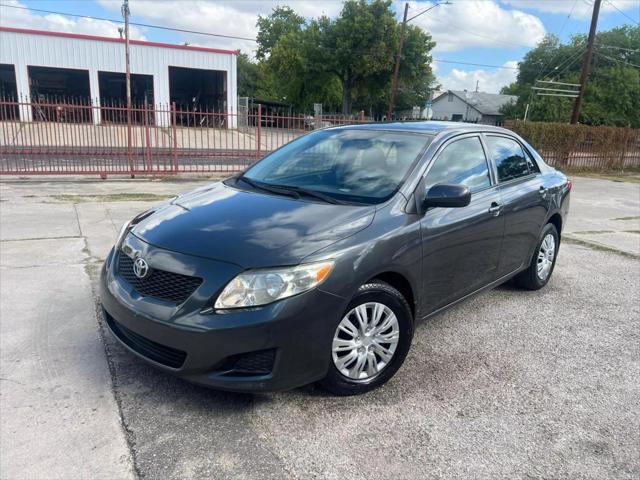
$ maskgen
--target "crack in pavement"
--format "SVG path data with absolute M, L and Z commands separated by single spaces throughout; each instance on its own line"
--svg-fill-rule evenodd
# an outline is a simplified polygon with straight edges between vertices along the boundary
M 0 240 L 0 243 L 11 242 L 35 241 L 44 240 L 70 239 L 78 239 L 85 238 L 81 235 L 65 235 L 67 236 L 62 236 L 40 237 L 19 238 L 11 239 L 4 239 Z
M 103 321 L 99 298 L 95 288 L 102 261 L 92 256 L 89 247 L 87 238 L 83 236 L 84 247 L 82 251 L 88 256 L 83 260 L 84 270 L 89 279 L 92 298 L 94 305 L 95 320 L 99 335 L 103 348 L 111 382 L 110 387 L 110 391 L 115 401 L 118 411 L 117 413 L 123 436 L 125 440 L 130 457 L 134 475 L 136 479 L 141 478 L 136 459 L 135 444 L 132 430 L 128 427 L 123 414 L 122 399 L 117 388 L 117 381 L 114 364 L 106 341 Z M 82 233 L 78 213 L 76 208 L 76 213 L 80 230 Z M 95 270 L 90 267 L 99 266 Z
M 592 250 L 600 251 L 604 251 L 622 256 L 627 258 L 636 259 L 640 259 L 640 255 L 625 251 L 617 249 L 613 247 L 597 242 L 574 237 L 570 234 L 565 233 L 562 237 L 562 241 L 568 243 L 582 246 L 588 248 Z
M 92 280 L 91 290 L 95 306 L 95 312 L 99 335 L 104 349 L 106 360 L 111 381 L 110 390 L 115 400 L 117 406 L 121 429 L 126 442 L 129 453 L 134 474 L 136 479 L 142 478 L 137 459 L 136 448 L 133 430 L 129 426 L 125 420 L 123 409 L 123 400 L 117 385 L 116 369 L 108 343 L 106 339 L 103 320 L 99 300 L 94 289 L 94 284 Z

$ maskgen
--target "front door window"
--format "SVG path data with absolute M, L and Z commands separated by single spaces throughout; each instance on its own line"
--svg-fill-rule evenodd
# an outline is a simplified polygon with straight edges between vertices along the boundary
M 487 160 L 480 139 L 474 136 L 461 139 L 447 145 L 435 161 L 426 178 L 425 186 L 427 190 L 433 185 L 445 183 L 466 185 L 474 193 L 489 187 L 491 184 Z

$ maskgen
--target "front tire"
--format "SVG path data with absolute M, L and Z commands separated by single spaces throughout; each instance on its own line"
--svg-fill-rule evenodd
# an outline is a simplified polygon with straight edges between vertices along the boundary
M 549 223 L 543 228 L 529 267 L 528 269 L 517 275 L 514 280 L 519 287 L 529 290 L 537 290 L 542 288 L 547 284 L 550 279 L 554 269 L 560 241 L 558 232 L 556 228 L 553 224 Z
M 376 279 L 360 287 L 341 318 L 336 321 L 331 344 L 331 358 L 329 370 L 326 377 L 319 384 L 328 391 L 337 395 L 356 395 L 372 390 L 386 383 L 397 371 L 404 361 L 409 350 L 413 334 L 413 320 L 410 307 L 402 294 L 390 285 Z

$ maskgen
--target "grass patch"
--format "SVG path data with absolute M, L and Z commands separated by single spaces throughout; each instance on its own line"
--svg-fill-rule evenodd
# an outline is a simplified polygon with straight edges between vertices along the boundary
M 632 233 L 636 234 L 640 233 L 640 230 L 586 230 L 584 231 L 575 231 L 571 233 L 574 235 L 589 235 L 596 234 L 594 235 L 603 234 L 627 233 Z
M 562 239 L 563 242 L 571 244 L 578 245 L 589 248 L 593 250 L 617 254 L 624 257 L 639 260 L 640 256 L 629 252 L 623 251 L 610 247 L 600 244 L 576 238 L 577 237 L 564 235 Z
M 617 182 L 640 183 L 640 172 L 636 171 L 624 172 L 618 172 L 614 171 L 608 172 L 593 172 L 574 170 L 567 170 L 562 172 L 569 176 L 576 176 L 607 180 Z
M 141 201 L 162 201 L 172 198 L 172 195 L 167 195 L 143 193 L 120 193 L 116 194 L 88 195 L 66 194 L 59 194 L 53 195 L 50 197 L 60 202 L 77 203 L 101 203 L 118 202 Z
M 92 281 L 95 281 L 99 276 L 100 270 L 102 266 L 102 262 L 93 262 L 91 263 L 87 263 L 84 265 L 84 269 L 87 274 Z

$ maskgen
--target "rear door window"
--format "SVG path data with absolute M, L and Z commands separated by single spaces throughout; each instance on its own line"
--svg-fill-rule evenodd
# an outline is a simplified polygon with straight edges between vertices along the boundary
M 527 158 L 520 144 L 514 140 L 506 137 L 487 135 L 487 141 L 491 155 L 494 160 L 497 169 L 499 182 L 504 182 L 529 175 L 530 171 Z
M 529 170 L 530 173 L 538 173 L 541 171 L 540 170 L 536 162 L 528 151 L 525 150 L 525 153 Z

